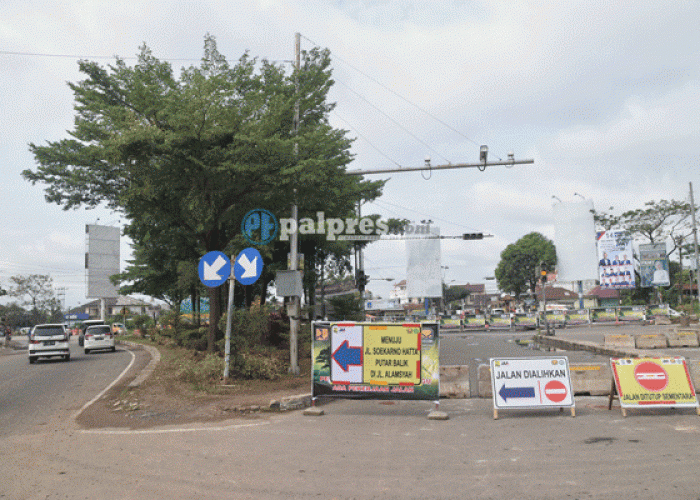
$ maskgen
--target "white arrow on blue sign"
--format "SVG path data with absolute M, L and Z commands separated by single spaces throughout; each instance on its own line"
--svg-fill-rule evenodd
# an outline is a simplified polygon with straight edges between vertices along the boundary
M 263 264 L 261 255 L 257 249 L 253 248 L 246 248 L 239 253 L 235 259 L 234 272 L 235 278 L 243 285 L 249 285 L 255 283 L 262 273 Z
M 231 262 L 227 256 L 221 252 L 217 251 L 211 251 L 206 254 L 200 259 L 198 269 L 199 278 L 204 285 L 208 287 L 213 288 L 220 286 L 230 277 L 231 271 Z

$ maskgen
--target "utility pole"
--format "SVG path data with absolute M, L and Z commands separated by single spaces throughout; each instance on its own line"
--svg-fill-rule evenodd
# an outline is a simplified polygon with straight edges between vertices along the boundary
M 698 269 L 698 242 L 696 220 L 694 198 L 692 182 L 689 183 L 690 191 L 691 213 L 694 241 L 694 249 L 695 269 L 696 277 L 697 293 L 698 301 L 700 304 L 700 269 Z
M 290 365 L 289 372 L 293 375 L 298 375 L 300 370 L 298 363 L 298 338 L 300 314 L 300 297 L 295 295 L 291 297 L 291 301 L 289 309 L 290 323 Z M 295 136 L 298 134 L 300 117 L 299 84 L 300 58 L 300 34 L 298 31 L 295 35 L 295 88 L 297 95 L 294 111 L 293 132 Z M 294 230 L 290 237 L 290 265 L 289 269 L 293 271 L 298 271 L 298 231 Z M 296 229 L 298 222 L 298 208 L 296 202 L 296 189 L 294 189 L 294 197 L 292 209 L 292 216 Z M 294 151 L 295 159 L 298 158 L 298 141 L 294 142 Z

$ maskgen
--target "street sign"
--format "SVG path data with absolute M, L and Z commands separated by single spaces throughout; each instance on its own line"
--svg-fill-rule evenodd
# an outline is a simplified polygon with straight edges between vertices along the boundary
M 361 323 L 343 322 L 333 323 L 319 322 L 313 324 L 313 397 L 324 396 L 381 399 L 420 399 L 439 400 L 439 352 L 437 324 L 401 323 Z
M 234 271 L 235 278 L 243 285 L 249 285 L 255 283 L 262 273 L 263 263 L 261 255 L 257 249 L 251 247 L 243 250 L 238 254 L 235 260 Z
M 567 357 L 533 357 L 529 358 L 490 358 L 491 375 L 494 407 L 494 417 L 497 418 L 496 409 L 530 409 L 546 407 L 571 407 L 573 416 L 574 402 Z
M 228 257 L 220 251 L 211 251 L 204 255 L 199 261 L 198 272 L 200 280 L 205 286 L 212 288 L 220 286 L 230 277 L 231 271 L 231 263 Z
M 669 357 L 667 358 L 631 358 L 611 359 L 611 365 L 621 408 L 660 407 L 699 407 L 692 381 L 686 361 L 683 357 Z

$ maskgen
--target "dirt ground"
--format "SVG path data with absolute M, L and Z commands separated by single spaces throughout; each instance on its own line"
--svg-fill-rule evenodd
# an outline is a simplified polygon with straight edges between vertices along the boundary
M 128 386 L 147 365 L 151 358 L 147 350 L 139 346 L 127 347 L 137 356 L 134 364 L 127 374 L 105 394 L 81 413 L 76 420 L 81 428 L 118 428 L 141 429 L 157 426 L 183 424 L 197 422 L 213 422 L 236 418 L 250 419 L 264 418 L 272 411 L 277 411 L 271 403 L 287 397 L 310 393 L 310 361 L 300 360 L 301 375 L 295 377 L 288 376 L 272 381 L 230 381 L 226 384 L 216 384 L 207 391 L 195 391 L 189 384 L 178 380 L 169 368 L 167 356 L 163 356 L 152 375 L 137 388 Z

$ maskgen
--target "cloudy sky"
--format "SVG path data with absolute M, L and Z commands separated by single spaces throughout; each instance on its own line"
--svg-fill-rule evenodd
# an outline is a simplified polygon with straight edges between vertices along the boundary
M 535 159 L 532 165 L 378 175 L 371 178 L 389 179 L 382 198 L 363 207 L 363 212 L 415 220 L 433 220 L 444 236 L 479 231 L 494 235 L 482 241 L 442 241 L 442 261 L 446 282 L 478 283 L 493 275 L 501 250 L 529 232 L 538 231 L 554 239 L 553 196 L 568 202 L 582 196 L 592 200 L 597 209 L 633 209 L 650 200 L 688 198 L 689 182 L 700 187 L 700 39 L 698 2 L 642 2 L 334 1 L 295 0 L 197 1 L 29 1 L 4 3 L 0 19 L 0 160 L 2 220 L 0 227 L 0 285 L 16 274 L 50 273 L 71 308 L 86 301 L 84 279 L 85 224 L 123 225 L 119 214 L 100 209 L 67 211 L 45 202 L 42 187 L 22 180 L 20 171 L 36 166 L 26 144 L 60 140 L 73 125 L 73 96 L 66 83 L 81 80 L 76 61 L 81 57 L 109 64 L 115 55 L 132 59 L 144 41 L 159 59 L 170 60 L 175 68 L 199 63 L 205 33 L 216 35 L 219 50 L 232 62 L 245 53 L 279 62 L 294 59 L 294 32 L 301 33 L 302 50 L 318 46 L 331 49 L 336 84 L 330 98 L 338 104 L 331 123 L 355 136 L 353 169 L 421 166 L 428 155 L 433 165 L 478 162 L 480 144 L 488 145 L 491 161 L 513 152 L 516 159 Z M 370 245 L 364 264 L 371 278 L 406 278 L 403 242 L 381 242 Z M 386 297 L 391 283 L 376 281 L 368 289 Z M 122 261 L 129 256 L 128 242 L 122 242 Z

